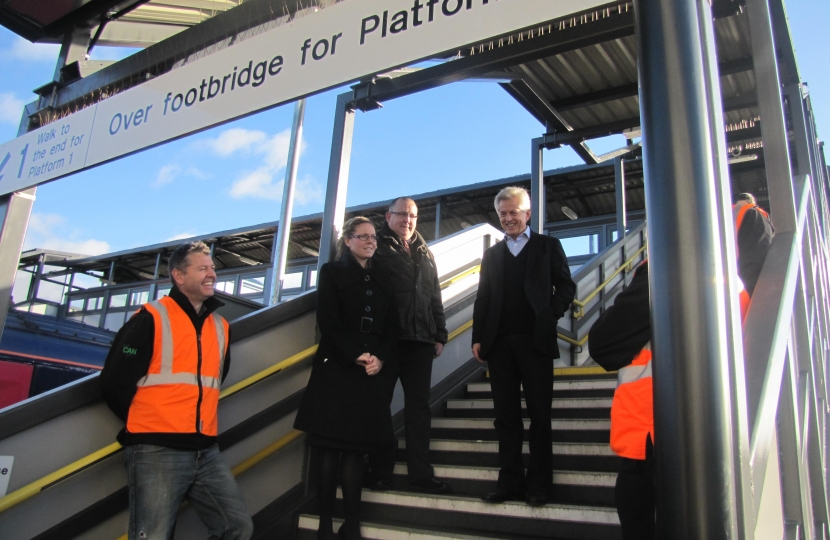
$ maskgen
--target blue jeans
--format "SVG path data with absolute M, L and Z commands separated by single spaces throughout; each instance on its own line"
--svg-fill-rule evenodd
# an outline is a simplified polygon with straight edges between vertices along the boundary
M 253 524 L 236 483 L 228 466 L 222 458 L 217 445 L 201 451 L 180 450 L 154 445 L 139 444 L 126 447 L 126 466 L 128 479 L 130 516 L 128 534 L 129 540 L 169 540 L 172 536 L 179 506 L 186 498 L 208 529 L 210 540 L 249 540 L 253 532 Z

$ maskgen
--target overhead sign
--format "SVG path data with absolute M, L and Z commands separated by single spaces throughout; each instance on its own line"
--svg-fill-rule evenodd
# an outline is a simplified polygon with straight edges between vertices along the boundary
M 608 0 L 350 0 L 302 17 L 208 55 L 0 146 L 0 195 L 24 189 L 273 106 L 471 44 L 601 5 Z

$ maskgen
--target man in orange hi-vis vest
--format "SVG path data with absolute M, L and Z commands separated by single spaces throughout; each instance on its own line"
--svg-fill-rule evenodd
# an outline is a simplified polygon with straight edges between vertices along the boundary
M 654 438 L 651 331 L 648 267 L 648 260 L 639 265 L 629 286 L 615 298 L 614 304 L 601 315 L 590 329 L 589 348 L 591 358 L 608 371 L 618 371 L 618 383 L 612 403 L 610 445 L 613 451 L 622 458 L 615 488 L 615 500 L 624 540 L 653 540 L 655 536 L 655 499 Z M 749 301 L 741 283 L 737 279 L 740 290 L 741 318 L 745 317 Z
M 622 460 L 615 488 L 615 498 L 624 540 L 651 540 L 655 538 L 654 447 L 652 369 L 651 362 L 651 329 L 648 274 L 648 265 L 645 261 L 637 268 L 631 284 L 616 297 L 614 305 L 606 310 L 594 324 L 589 334 L 589 349 L 591 357 L 607 371 L 618 371 L 618 384 L 612 405 L 611 418 L 611 448 Z
M 742 193 L 737 196 L 733 208 L 734 226 L 736 237 L 738 264 L 738 273 L 749 296 L 753 294 L 756 284 L 762 268 L 774 234 L 774 228 L 767 212 L 757 206 L 754 196 L 748 193 Z
M 214 311 L 224 304 L 213 297 L 216 275 L 209 248 L 201 241 L 183 244 L 170 255 L 168 265 L 173 286 L 168 296 L 144 305 L 118 332 L 101 373 L 102 392 L 108 405 L 126 424 L 117 438 L 125 448 L 130 511 L 128 539 L 164 540 L 171 537 L 179 507 L 186 498 L 209 530 L 210 538 L 229 540 L 248 540 L 253 534 L 253 524 L 231 472 L 217 446 L 217 410 L 221 383 L 228 371 L 230 360 L 228 323 Z

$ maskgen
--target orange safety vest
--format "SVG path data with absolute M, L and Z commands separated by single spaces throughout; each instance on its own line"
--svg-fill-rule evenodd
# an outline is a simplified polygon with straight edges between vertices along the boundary
M 769 216 L 766 211 L 754 204 L 748 203 L 740 208 L 737 213 L 735 217 L 735 231 L 736 235 L 737 235 L 742 223 L 746 213 L 749 209 L 754 208 L 764 216 L 769 221 Z
M 611 431 L 610 446 L 617 455 L 631 459 L 644 460 L 646 456 L 646 437 L 649 433 L 654 442 L 652 360 L 650 341 L 634 359 L 631 364 L 618 370 L 618 383 L 613 399 L 611 411 Z
M 154 319 L 154 333 L 153 354 L 147 374 L 137 384 L 137 391 L 130 406 L 127 422 L 127 431 L 131 433 L 201 433 L 208 436 L 217 436 L 217 409 L 225 356 L 228 346 L 228 324 L 219 314 L 211 314 L 205 320 L 199 336 L 190 318 L 174 300 L 167 296 L 144 306 Z

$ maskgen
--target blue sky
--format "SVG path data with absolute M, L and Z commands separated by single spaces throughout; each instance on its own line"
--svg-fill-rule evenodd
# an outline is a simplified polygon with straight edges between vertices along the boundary
M 42 247 L 92 254 L 126 249 L 182 237 L 251 225 L 278 219 L 293 106 L 289 105 L 262 113 L 39 187 L 25 248 Z M 382 110 L 357 114 L 351 166 L 348 204 L 357 204 L 520 174 L 529 172 L 529 140 L 542 134 L 542 127 L 495 83 L 465 82 L 387 102 Z M 35 99 L 31 91 L 51 80 L 58 51 L 56 46 L 31 44 L 0 27 L 0 141 L 15 138 L 23 104 Z M 789 0 L 788 11 L 802 78 L 809 84 L 820 136 L 830 133 L 830 75 L 825 67 L 829 50 L 821 35 L 830 25 L 830 1 Z M 311 97 L 307 104 L 295 216 L 322 210 L 336 96 L 343 89 Z M 546 168 L 582 163 L 570 149 L 547 152 Z M 597 154 L 622 146 L 620 137 L 590 143 Z M 95 48 L 93 59 L 117 59 L 127 54 L 126 50 Z

